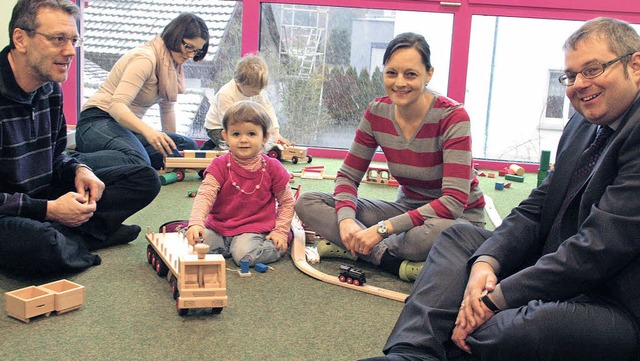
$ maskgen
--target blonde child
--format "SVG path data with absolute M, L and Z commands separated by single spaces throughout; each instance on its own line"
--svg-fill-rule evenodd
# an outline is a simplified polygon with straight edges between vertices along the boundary
M 268 139 L 269 116 L 265 108 L 256 102 L 245 100 L 232 105 L 224 115 L 222 136 L 226 142 L 229 149 L 228 153 L 213 160 L 204 173 L 204 179 L 195 198 L 186 235 L 190 245 L 202 240 L 210 246 L 211 252 L 233 257 L 234 262 L 239 265 L 242 259 L 249 259 L 251 264 L 276 262 L 286 253 L 288 235 L 293 215 L 294 202 L 289 184 L 289 174 L 278 160 L 270 158 L 262 153 L 261 149 Z
M 207 113 L 204 127 L 210 139 L 214 143 L 212 149 L 221 150 L 226 150 L 225 142 L 221 134 L 223 129 L 223 117 L 227 110 L 234 104 L 239 101 L 246 100 L 252 100 L 262 105 L 268 114 L 268 129 L 273 137 L 272 141 L 278 143 L 289 145 L 289 141 L 282 137 L 279 133 L 279 124 L 274 109 L 269 100 L 264 90 L 268 84 L 268 68 L 266 63 L 262 57 L 256 54 L 250 54 L 244 56 L 237 62 L 234 73 L 234 78 L 226 84 L 220 88 L 211 101 L 211 104 Z

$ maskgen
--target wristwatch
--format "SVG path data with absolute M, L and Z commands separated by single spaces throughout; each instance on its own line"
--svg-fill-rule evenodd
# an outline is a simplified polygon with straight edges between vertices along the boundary
M 494 313 L 496 313 L 500 311 L 500 310 L 490 298 L 488 292 L 484 291 L 480 299 L 485 305 L 488 308 Z
M 388 229 L 384 222 L 385 221 L 381 221 L 377 223 L 377 232 L 383 239 L 388 237 L 389 236 Z

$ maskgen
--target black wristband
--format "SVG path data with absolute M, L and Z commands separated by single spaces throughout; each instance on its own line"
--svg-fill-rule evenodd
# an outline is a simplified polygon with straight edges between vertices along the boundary
M 500 310 L 493 302 L 489 297 L 488 293 L 484 293 L 484 294 L 480 299 L 485 305 L 488 308 L 493 312 L 496 313 L 500 311 Z

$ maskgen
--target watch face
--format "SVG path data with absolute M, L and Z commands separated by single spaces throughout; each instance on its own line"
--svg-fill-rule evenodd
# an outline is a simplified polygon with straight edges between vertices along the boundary
M 382 235 L 385 236 L 387 235 L 387 229 L 386 225 L 382 222 L 381 221 L 378 225 L 377 232 Z

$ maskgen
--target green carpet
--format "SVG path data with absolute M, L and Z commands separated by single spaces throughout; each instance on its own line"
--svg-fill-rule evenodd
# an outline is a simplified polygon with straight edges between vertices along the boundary
M 402 303 L 320 282 L 299 272 L 288 257 L 272 265 L 274 269 L 262 274 L 254 272 L 251 277 L 241 278 L 233 271 L 227 271 L 227 290 L 229 304 L 220 315 L 214 315 L 208 310 L 191 311 L 187 317 L 178 317 L 167 280 L 156 275 L 145 259 L 146 242 L 142 234 L 130 244 L 99 251 L 103 263 L 82 273 L 37 279 L 22 279 L 0 273 L 0 292 L 6 292 L 32 285 L 40 285 L 63 277 L 86 287 L 86 303 L 78 310 L 61 315 L 39 316 L 25 324 L 6 315 L 3 298 L 0 302 L 0 360 L 180 360 L 205 359 L 228 360 L 348 360 L 379 355 L 402 307 Z M 165 221 L 188 218 L 193 199 L 186 196 L 189 190 L 197 189 L 200 182 L 196 174 L 190 172 L 184 182 L 164 186 L 156 200 L 142 211 L 130 218 L 128 222 L 155 229 Z M 524 183 L 513 183 L 510 189 L 494 191 L 495 179 L 480 178 L 484 190 L 493 198 L 497 208 L 503 216 L 529 193 L 535 183 L 535 175 L 527 175 Z M 369 284 L 408 293 L 411 285 L 358 261 L 356 265 L 366 271 Z M 362 197 L 393 199 L 397 188 L 383 185 L 362 184 L 360 192 Z M 332 191 L 333 181 L 296 178 L 294 185 L 306 190 Z M 335 175 L 341 160 L 313 159 L 313 165 L 326 165 L 326 174 Z M 326 259 L 316 266 L 324 272 L 337 275 L 341 261 Z M 286 163 L 287 168 L 295 172 L 307 165 Z M 227 268 L 238 269 L 230 260 Z

